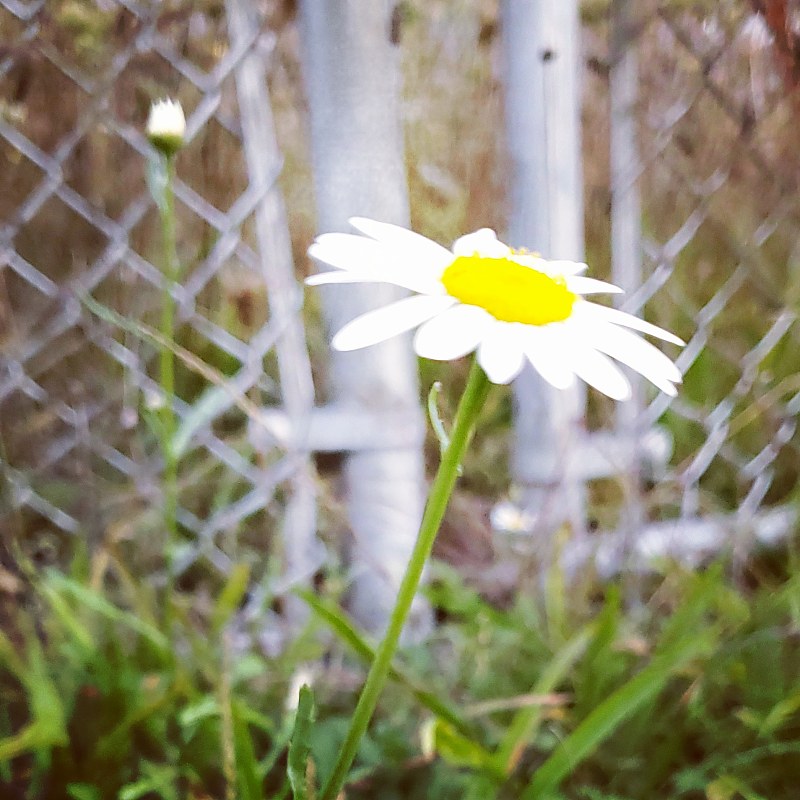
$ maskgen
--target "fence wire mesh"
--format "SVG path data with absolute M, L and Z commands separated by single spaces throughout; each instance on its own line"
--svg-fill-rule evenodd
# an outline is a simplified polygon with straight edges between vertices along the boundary
M 282 524 L 297 488 L 292 482 L 304 467 L 283 436 L 249 437 L 247 419 L 266 425 L 259 407 L 298 405 L 299 385 L 312 397 L 306 351 L 297 349 L 300 297 L 266 258 L 259 227 L 282 222 L 258 215 L 275 191 L 281 163 L 248 162 L 243 130 L 266 138 L 272 133 L 253 126 L 237 88 L 252 53 L 263 71 L 275 40 L 268 28 L 233 26 L 221 6 L 172 5 L 169 9 L 138 3 L 4 2 L 0 11 L 4 42 L 0 63 L 4 101 L 0 113 L 2 161 L 0 225 L 0 400 L 5 491 L 2 526 L 57 548 L 65 533 L 124 546 L 159 528 L 161 460 L 147 425 L 148 408 L 164 401 L 154 376 L 158 339 L 152 329 L 166 284 L 159 266 L 159 219 L 146 185 L 146 165 L 153 155 L 142 129 L 150 102 L 168 92 L 190 109 L 186 146 L 178 161 L 177 201 L 180 257 L 186 277 L 174 290 L 180 325 L 177 356 L 181 369 L 175 407 L 189 445 L 181 480 L 179 524 L 190 534 L 176 561 L 183 575 L 200 559 L 226 574 L 234 560 L 249 560 Z M 282 299 L 270 298 L 268 314 L 266 286 L 280 286 Z M 285 229 L 265 232 L 271 242 L 288 238 Z M 268 152 L 268 138 L 261 139 L 260 153 Z M 291 381 L 282 377 L 290 362 Z
M 178 414 L 193 430 L 193 448 L 182 470 L 181 525 L 190 535 L 180 561 L 185 572 L 200 558 L 226 572 L 234 560 L 251 557 L 282 523 L 298 460 L 282 437 L 250 437 L 247 424 L 261 405 L 282 405 L 284 376 L 278 368 L 287 319 L 270 316 L 255 211 L 280 174 L 252 176 L 244 154 L 236 70 L 250 52 L 268 61 L 275 46 L 275 20 L 231 41 L 226 5 L 46 2 L 1 1 L 0 149 L 0 427 L 4 478 L 2 526 L 60 547 L 62 533 L 129 543 L 158 523 L 160 462 L 142 415 L 159 394 L 150 329 L 164 286 L 158 260 L 157 216 L 143 177 L 150 152 L 141 127 L 151 101 L 167 91 L 190 109 L 187 149 L 180 155 L 178 191 L 181 261 L 190 266 L 176 296 L 181 324 Z M 688 7 L 679 3 L 639 4 L 621 47 L 638 55 L 638 99 L 631 112 L 638 152 L 630 152 L 641 209 L 642 285 L 627 297 L 626 307 L 682 335 L 689 343 L 678 359 L 686 381 L 677 400 L 656 396 L 635 420 L 640 431 L 659 423 L 673 438 L 673 457 L 643 492 L 644 520 L 711 521 L 711 538 L 757 529 L 767 537 L 791 524 L 792 516 L 775 518 L 793 499 L 800 461 L 795 428 L 800 404 L 800 363 L 794 312 L 800 295 L 800 212 L 797 189 L 800 159 L 793 139 L 800 115 L 793 31 L 786 4 L 730 1 Z M 609 73 L 614 69 L 610 46 L 617 5 L 585 4 L 587 255 L 598 266 L 610 250 L 608 148 L 598 146 L 608 132 Z M 417 216 L 437 235 L 437 218 L 420 208 L 419 196 L 470 214 L 502 207 L 477 191 L 460 201 L 458 181 L 495 184 L 497 139 L 479 131 L 468 145 L 469 173 L 435 158 L 411 164 Z M 471 64 L 472 78 L 486 88 L 497 80 L 488 64 L 498 46 L 496 8 L 483 3 L 470 4 L 463 36 L 442 29 L 443 4 L 417 9 L 417 19 L 447 44 L 436 58 Z M 617 525 L 616 511 L 628 501 L 604 482 L 592 508 L 603 529 Z M 406 107 L 412 146 L 432 130 L 415 97 Z M 87 296 L 134 322 L 121 328 L 85 301 Z M 476 104 L 497 102 L 492 88 L 456 94 Z M 285 110 L 294 100 L 273 87 L 273 102 Z M 282 359 L 301 372 L 307 369 L 295 350 Z M 498 224 L 492 213 L 467 224 Z M 202 391 L 210 385 L 224 393 L 211 400 Z M 466 100 L 449 121 L 464 120 Z M 421 55 L 406 72 L 426 66 Z
M 610 83 L 612 91 L 626 91 L 624 81 L 614 81 L 614 70 L 632 55 L 638 83 L 635 103 L 627 109 L 638 151 L 630 151 L 630 139 L 617 138 L 617 160 L 630 163 L 642 215 L 638 218 L 643 283 L 627 298 L 626 306 L 679 333 L 689 342 L 677 361 L 686 379 L 677 399 L 657 396 L 638 422 L 645 429 L 661 420 L 674 440 L 671 462 L 646 495 L 649 519 L 680 521 L 662 531 L 685 534 L 673 551 L 690 554 L 733 544 L 738 534 L 770 539 L 789 533 L 794 524 L 791 503 L 798 474 L 797 412 L 800 408 L 796 327 L 798 242 L 797 155 L 793 142 L 799 117 L 796 50 L 785 49 L 794 29 L 786 3 L 725 2 L 688 7 L 677 3 L 644 4 L 616 2 L 609 17 L 587 24 L 589 86 L 603 93 Z M 596 183 L 591 204 L 596 211 L 604 200 L 602 182 Z M 670 550 L 657 536 L 647 546 Z

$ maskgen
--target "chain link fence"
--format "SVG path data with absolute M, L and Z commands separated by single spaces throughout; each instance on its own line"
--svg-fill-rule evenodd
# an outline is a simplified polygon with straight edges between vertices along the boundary
M 275 134 L 242 96 L 242 80 L 263 81 L 263 62 L 269 65 L 276 121 L 290 136 L 303 120 L 290 87 L 299 65 L 281 54 L 281 42 L 294 36 L 284 15 L 290 4 L 268 5 L 265 25 L 235 25 L 236 5 L 1 1 L 0 74 L 0 424 L 4 484 L 0 527 L 56 551 L 77 534 L 113 547 L 139 549 L 159 523 L 161 465 L 146 419 L 148 405 L 159 402 L 151 329 L 164 287 L 159 265 L 157 215 L 143 178 L 150 151 L 141 129 L 151 101 L 167 91 L 190 109 L 187 147 L 179 158 L 177 190 L 184 282 L 178 289 L 180 378 L 176 408 L 191 446 L 181 470 L 181 525 L 189 535 L 178 559 L 184 581 L 205 575 L 207 563 L 224 575 L 240 559 L 273 573 L 275 562 L 262 558 L 281 530 L 308 551 L 294 555 L 300 573 L 319 565 L 313 514 L 304 514 L 313 496 L 307 455 L 295 450 L 282 420 L 259 411 L 263 406 L 286 408 L 288 380 L 295 381 L 289 412 L 295 420 L 310 412 L 310 370 L 299 321 L 300 296 L 265 244 L 286 232 L 279 213 L 262 214 L 266 197 L 274 200 L 282 161 L 255 141 Z M 800 360 L 794 312 L 800 295 L 800 236 L 797 75 L 800 70 L 773 4 L 731 0 L 688 8 L 682 3 L 584 3 L 587 259 L 631 288 L 623 306 L 681 334 L 689 344 L 677 359 L 686 379 L 678 399 L 646 396 L 617 419 L 600 398 L 590 400 L 589 423 L 647 440 L 654 428 L 672 439 L 672 458 L 622 466 L 591 486 L 589 512 L 603 533 L 588 538 L 599 568 L 616 569 L 620 540 L 604 533 L 632 520 L 636 528 L 635 554 L 699 557 L 742 534 L 772 541 L 789 532 L 799 463 L 795 418 L 800 407 Z M 412 160 L 412 189 L 442 207 L 462 209 L 466 230 L 499 220 L 470 218 L 490 204 L 493 145 L 472 158 L 473 174 Z M 471 46 L 472 79 L 490 88 L 497 76 L 474 60 L 495 58 L 497 11 L 491 4 L 475 3 L 465 13 L 477 39 L 451 37 L 442 23 L 443 3 L 426 10 L 406 2 L 396 24 L 427 24 L 447 39 L 437 59 L 461 60 L 446 48 Z M 314 227 L 292 204 L 305 189 L 286 185 L 292 232 L 304 247 Z M 414 214 L 436 234 L 448 229 L 455 213 L 430 219 L 418 207 Z M 420 134 L 418 97 L 408 101 L 412 143 Z M 486 189 L 459 200 L 458 182 L 474 180 Z M 103 308 L 130 321 L 123 328 Z M 295 176 L 309 168 L 292 163 Z
M 162 403 L 155 361 L 159 343 L 153 328 L 166 284 L 160 269 L 158 216 L 144 179 L 152 152 L 142 130 L 150 103 L 167 92 L 190 109 L 186 146 L 178 158 L 177 201 L 180 257 L 186 278 L 174 290 L 180 326 L 176 355 L 181 370 L 175 404 L 186 446 L 181 475 L 179 523 L 188 535 L 175 557 L 179 574 L 191 583 L 195 564 L 224 577 L 236 561 L 250 562 L 255 574 L 283 572 L 289 582 L 320 564 L 276 548 L 276 530 L 312 550 L 316 529 L 307 454 L 298 453 L 279 418 L 266 419 L 262 406 L 280 407 L 293 422 L 313 403 L 309 364 L 300 318 L 301 294 L 294 281 L 288 229 L 276 183 L 281 167 L 267 105 L 264 66 L 276 43 L 269 29 L 250 24 L 237 4 L 176 4 L 3 2 L 0 16 L 4 39 L 0 60 L 4 102 L 0 112 L 0 158 L 3 162 L 0 219 L 0 393 L 4 489 L 2 529 L 56 553 L 75 534 L 123 553 L 133 547 L 159 565 L 161 489 L 159 449 L 148 426 L 149 409 Z M 263 559 L 265 549 L 289 565 Z M 261 434 L 250 436 L 248 420 Z
M 589 102 L 589 130 L 609 138 L 610 164 L 590 166 L 588 221 L 596 242 L 610 238 L 614 279 L 631 289 L 624 306 L 676 331 L 689 342 L 677 361 L 686 379 L 676 400 L 661 396 L 646 402 L 633 424 L 641 432 L 657 424 L 671 436 L 673 447 L 670 463 L 647 477 L 650 489 L 639 497 L 644 519 L 661 521 L 639 532 L 630 552 L 644 558 L 672 555 L 695 563 L 715 551 L 759 540 L 774 544 L 795 527 L 794 490 L 799 466 L 795 419 L 800 408 L 796 322 L 798 250 L 797 155 L 793 141 L 798 121 L 797 62 L 787 69 L 785 37 L 794 36 L 791 16 L 773 14 L 787 3 L 642 4 L 623 1 L 612 3 L 607 14 L 587 15 L 588 98 L 608 96 L 611 112 L 608 128 Z M 611 209 L 610 231 L 602 227 L 604 206 Z M 608 550 L 604 564 L 609 569 L 620 563 Z

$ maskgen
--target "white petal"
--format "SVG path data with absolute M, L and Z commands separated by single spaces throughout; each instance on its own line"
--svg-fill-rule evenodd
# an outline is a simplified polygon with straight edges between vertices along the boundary
M 476 254 L 489 258 L 504 258 L 511 254 L 510 248 L 498 240 L 494 231 L 488 228 L 483 228 L 459 238 L 453 244 L 453 253 L 457 256 L 471 256 Z
M 593 321 L 599 319 L 639 331 L 670 342 L 683 346 L 685 342 L 670 332 L 623 311 L 592 303 L 588 301 L 574 304 L 573 313 Z
M 440 270 L 429 263 L 404 257 L 375 240 L 352 234 L 331 233 L 320 235 L 309 248 L 308 253 L 313 258 L 341 270 L 371 277 L 366 277 L 351 281 L 343 279 L 326 279 L 311 284 L 342 282 L 367 282 L 372 281 L 390 283 L 422 293 L 439 293 L 443 290 L 438 279 Z
M 524 359 L 521 346 L 522 337 L 515 326 L 505 323 L 496 322 L 487 332 L 478 349 L 478 362 L 491 381 L 496 384 L 507 384 L 518 375 L 524 364 Z
M 372 270 L 370 271 L 328 271 L 310 276 L 305 279 L 306 284 L 312 286 L 331 284 L 364 283 L 387 283 L 423 294 L 432 295 L 442 295 L 447 293 L 440 281 L 418 281 L 409 276 L 399 275 L 396 271 L 388 270 Z
M 174 137 L 179 140 L 185 136 L 186 128 L 186 121 L 184 112 L 180 103 L 169 98 L 156 101 L 151 105 L 146 126 L 146 132 L 149 137 Z
M 588 269 L 587 263 L 565 260 L 544 260 L 545 267 L 539 269 L 552 276 L 562 276 L 566 277 L 580 274 Z
M 551 326 L 543 326 L 539 328 L 530 326 L 524 347 L 524 353 L 536 371 L 550 384 L 556 388 L 562 390 L 571 387 L 575 381 L 575 376 L 558 345 L 558 337 L 551 332 Z
M 566 286 L 571 292 L 582 295 L 598 293 L 606 293 L 617 294 L 624 293 L 622 289 L 614 284 L 588 277 L 580 276 L 568 276 L 566 279 Z
M 304 283 L 310 286 L 315 286 L 328 284 L 382 282 L 387 282 L 382 274 L 376 275 L 374 271 L 366 272 L 344 271 L 325 271 L 327 272 L 318 273 L 305 278 Z
M 318 236 L 308 249 L 308 254 L 313 258 L 340 269 L 346 270 L 373 269 L 384 261 L 389 251 L 374 241 L 359 235 L 342 233 L 326 233 Z
M 534 253 L 522 252 L 513 252 L 508 257 L 512 260 L 521 265 L 538 271 L 555 278 L 567 278 L 568 282 L 571 277 L 585 271 L 588 267 L 585 263 L 562 260 L 549 261 Z
M 476 349 L 487 330 L 494 322 L 493 318 L 484 310 L 475 306 L 459 304 L 450 308 L 421 325 L 415 334 L 414 343 L 415 352 L 422 357 L 444 361 L 457 359 Z
M 681 383 L 682 374 L 669 358 L 654 346 L 628 330 L 611 325 L 592 326 L 591 335 L 591 345 L 595 348 L 630 367 L 664 391 L 673 396 L 676 392 L 673 383 Z
M 433 317 L 456 302 L 452 297 L 417 295 L 412 297 L 402 299 L 361 315 L 347 324 L 333 337 L 332 345 L 336 350 L 345 351 L 358 349 L 378 343 L 411 329 Z
M 537 254 L 525 252 L 512 252 L 508 256 L 509 260 L 513 261 L 521 265 L 549 275 L 551 274 L 549 266 L 549 262 Z
M 628 400 L 631 395 L 631 388 L 627 379 L 617 366 L 608 358 L 602 354 L 588 347 L 577 345 L 570 356 L 570 366 L 577 376 L 590 385 L 615 400 Z
M 399 226 L 361 217 L 353 217 L 348 220 L 353 227 L 375 240 L 391 248 L 398 257 L 404 257 L 428 267 L 438 274 L 452 261 L 452 253 L 446 248 L 422 235 Z

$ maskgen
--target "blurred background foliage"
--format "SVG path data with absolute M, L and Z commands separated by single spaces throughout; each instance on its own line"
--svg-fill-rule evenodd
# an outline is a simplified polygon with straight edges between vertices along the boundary
M 777 551 L 729 554 L 693 573 L 664 562 L 650 576 L 626 575 L 610 584 L 589 571 L 568 576 L 490 534 L 487 511 L 508 489 L 509 395 L 497 391 L 491 399 L 440 540 L 429 592 L 439 623 L 427 644 L 406 649 L 362 751 L 348 798 L 511 798 L 745 800 L 795 798 L 800 767 L 800 581 L 795 537 Z M 264 625 L 239 613 L 251 587 L 269 573 L 280 500 L 233 529 L 221 544 L 238 567 L 226 578 L 199 565 L 182 578 L 169 627 L 150 575 L 164 568 L 154 499 L 106 474 L 89 452 L 37 478 L 37 490 L 59 507 L 104 507 L 112 523 L 90 525 L 83 542 L 58 533 L 33 511 L 1 512 L 0 564 L 0 795 L 70 800 L 289 797 L 287 758 L 298 682 L 304 677 L 314 684 L 319 719 L 309 740 L 316 770 L 324 777 L 353 702 L 369 647 L 335 605 L 345 588 L 335 563 L 319 578 L 317 606 L 305 629 L 285 648 L 276 647 Z M 660 420 L 675 441 L 670 473 L 647 496 L 653 520 L 677 515 L 682 498 L 681 476 L 709 436 L 709 419 L 722 402 L 733 404 L 725 446 L 699 481 L 702 513 L 736 510 L 753 485 L 738 456 L 762 453 L 793 413 L 786 405 L 800 390 L 796 325 L 746 374 L 741 366 L 783 310 L 795 314 L 798 300 L 797 75 L 746 1 L 643 3 L 640 49 L 643 220 L 648 243 L 664 243 L 696 218 L 689 241 L 670 259 L 670 278 L 647 305 L 648 317 L 690 339 L 704 319 L 705 348 L 689 369 L 681 398 Z M 507 214 L 498 5 L 490 0 L 405 0 L 398 5 L 409 182 L 413 227 L 443 243 L 482 225 L 502 230 Z M 116 221 L 146 188 L 142 158 L 123 139 L 94 124 L 93 99 L 69 76 L 69 68 L 104 72 L 122 50 L 136 47 L 136 20 L 116 3 L 47 2 L 34 47 L 15 18 L 4 11 L 0 114 L 47 154 L 77 130 L 79 139 L 60 167 L 66 183 Z M 313 200 L 294 4 L 284 0 L 263 8 L 274 39 L 269 85 L 285 165 L 281 177 L 300 278 L 311 269 L 304 252 L 314 234 Z M 584 10 L 587 258 L 598 278 L 610 275 L 608 80 L 608 3 L 585 2 Z M 122 423 L 131 407 L 113 370 L 73 328 L 56 357 L 44 351 L 34 365 L 51 397 L 110 395 L 116 402 L 92 426 L 136 456 L 152 451 L 146 431 Z M 57 283 L 99 256 L 104 241 L 91 226 L 54 198 L 21 225 L 14 249 Z M 248 182 L 237 139 L 213 117 L 178 158 L 180 178 L 215 207 L 227 209 Z M 102 98 L 119 124 L 141 127 L 151 101 L 167 92 L 193 109 L 202 93 L 155 53 L 144 51 L 129 60 Z M 231 262 L 197 296 L 208 317 L 245 340 L 268 316 L 265 289 L 249 271 Z M 210 70 L 227 47 L 223 3 L 165 3 L 158 25 L 189 62 Z M 31 471 L 61 432 L 58 416 L 15 394 L 0 407 L 0 460 Z M 12 348 L 52 314 L 55 303 L 7 269 L 0 272 L 0 345 Z M 197 455 L 183 467 L 182 499 L 200 517 L 237 499 L 242 487 L 221 464 Z M 41 170 L 0 137 L 0 218 L 11 219 L 41 178 Z M 158 295 L 123 268 L 101 286 L 96 296 L 131 319 L 147 321 L 156 312 Z M 778 447 L 765 503 L 795 503 L 799 451 L 794 433 Z M 184 206 L 178 224 L 187 274 L 213 248 L 216 232 Z M 347 528 L 336 491 L 336 458 L 319 459 L 323 535 L 334 539 Z M 421 363 L 422 386 L 443 380 L 442 416 L 452 413 L 466 367 Z M 187 327 L 178 342 L 224 377 L 233 369 L 229 355 Z M 306 311 L 315 376 L 325 383 L 327 342 L 313 300 Z M 130 233 L 135 250 L 157 261 L 157 218 L 150 211 Z M 621 492 L 605 481 L 594 487 L 592 514 L 602 523 L 615 519 Z M 218 434 L 246 454 L 246 422 L 232 415 L 220 421 Z M 184 368 L 177 392 L 189 404 L 199 399 L 206 380 Z M 594 398 L 589 421 L 598 428 L 611 420 L 611 407 Z M 258 402 L 269 402 L 276 366 L 268 360 Z M 235 91 L 221 93 L 222 117 L 236 120 Z M 726 285 L 731 290 L 719 312 L 705 317 L 709 302 Z M 645 246 L 650 268 L 660 270 L 659 248 Z M 420 687 L 447 701 L 443 710 Z

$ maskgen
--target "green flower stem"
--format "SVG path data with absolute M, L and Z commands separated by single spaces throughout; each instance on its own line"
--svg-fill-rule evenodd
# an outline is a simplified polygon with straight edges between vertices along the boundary
M 385 635 L 377 650 L 351 721 L 349 729 L 332 772 L 320 796 L 320 800 L 336 800 L 358 750 L 360 741 L 367 728 L 388 675 L 394 653 L 428 559 L 457 478 L 459 466 L 473 433 L 477 417 L 489 391 L 490 383 L 475 359 L 472 365 L 466 386 L 457 410 L 449 442 L 444 452 L 429 494 L 418 535 L 392 611 Z
M 160 347 L 160 383 L 163 395 L 160 409 L 161 423 L 161 445 L 164 462 L 163 486 L 164 490 L 164 522 L 167 536 L 168 570 L 168 591 L 170 595 L 174 580 L 170 550 L 176 545 L 178 528 L 177 523 L 177 460 L 174 443 L 177 424 L 174 408 L 175 386 L 175 361 L 173 349 L 169 347 Z M 166 342 L 173 343 L 175 332 L 175 301 L 172 291 L 179 276 L 179 267 L 177 255 L 174 189 L 175 167 L 175 155 L 165 155 L 166 179 L 164 187 L 163 203 L 159 204 L 161 222 L 164 265 L 164 285 L 162 301 L 160 333 Z

